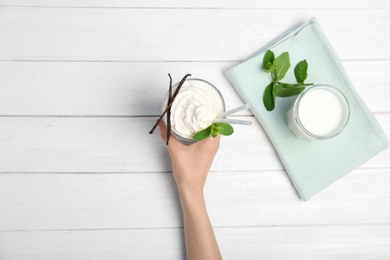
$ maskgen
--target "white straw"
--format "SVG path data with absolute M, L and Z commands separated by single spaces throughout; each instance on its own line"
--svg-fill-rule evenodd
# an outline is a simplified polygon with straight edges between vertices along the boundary
M 219 118 L 222 118 L 235 113 L 245 109 L 250 108 L 250 105 L 249 104 L 245 104 L 245 105 L 240 106 L 236 108 L 223 112 L 218 115 Z
M 222 123 L 237 124 L 246 125 L 250 125 L 253 123 L 250 121 L 245 120 L 229 119 L 220 118 L 216 118 L 211 122 L 216 123 Z

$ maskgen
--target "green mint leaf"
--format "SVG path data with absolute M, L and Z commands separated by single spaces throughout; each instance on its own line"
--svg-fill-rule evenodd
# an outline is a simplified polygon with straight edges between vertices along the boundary
M 263 102 L 265 107 L 267 111 L 271 111 L 275 108 L 275 104 L 274 87 L 274 82 L 271 82 L 265 89 L 263 95 Z
M 298 83 L 302 83 L 303 84 L 307 77 L 308 64 L 306 60 L 302 60 L 304 61 L 301 61 L 295 66 L 294 71 L 295 77 Z
M 232 135 L 234 133 L 234 129 L 233 128 L 230 124 L 226 123 L 214 123 L 215 127 L 221 135 L 228 136 Z
M 207 138 L 211 135 L 213 138 L 217 137 L 218 133 L 222 135 L 227 136 L 231 135 L 234 133 L 234 129 L 233 128 L 230 124 L 226 123 L 213 123 L 213 124 L 206 128 L 196 133 L 193 137 L 193 139 L 199 141 L 203 140 Z
M 264 66 L 268 69 L 266 70 L 270 69 L 273 65 L 273 63 L 269 62 Z
M 275 70 L 275 68 L 271 73 L 272 81 L 275 82 L 277 81 L 277 76 Z
M 279 83 L 276 83 L 275 88 L 274 86 L 275 95 L 281 97 L 287 97 L 297 95 L 301 93 L 305 88 L 305 86 L 299 85 Z
M 290 84 L 279 82 L 278 83 L 279 85 L 283 85 L 283 88 L 296 88 L 304 86 L 305 85 L 299 84 L 301 83 L 297 84 Z
M 270 69 L 275 59 L 275 57 L 274 53 L 270 50 L 268 50 L 265 54 L 263 58 L 263 67 L 267 69 Z
M 276 57 L 274 62 L 275 68 L 275 73 L 276 75 L 275 80 L 278 81 L 282 79 L 283 79 L 291 65 L 288 52 L 285 52 Z
M 211 126 L 211 135 L 214 139 L 218 134 L 218 130 L 213 123 Z
M 210 126 L 198 132 L 193 136 L 193 139 L 198 141 L 203 140 L 209 137 L 211 133 L 212 127 Z
M 275 68 L 275 64 L 272 64 L 269 66 L 270 67 L 264 70 L 269 73 L 274 73 L 276 66 Z

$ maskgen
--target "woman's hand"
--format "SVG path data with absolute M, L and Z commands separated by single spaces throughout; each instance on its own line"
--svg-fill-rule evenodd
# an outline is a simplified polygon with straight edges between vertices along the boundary
M 171 157 L 174 176 L 180 192 L 188 191 L 196 193 L 203 192 L 203 188 L 209 171 L 214 158 L 218 150 L 220 141 L 220 134 L 215 138 L 209 138 L 189 145 L 185 145 L 181 143 L 173 136 L 170 137 L 170 141 L 167 147 Z M 167 129 L 164 123 L 160 120 L 159 127 L 161 136 L 164 142 L 166 142 L 167 134 Z
M 172 166 L 174 177 L 178 187 L 183 214 L 187 259 L 191 260 L 198 259 L 202 260 L 207 259 L 222 259 L 214 233 L 207 212 L 203 195 L 203 190 L 207 176 L 216 153 L 218 151 L 220 140 L 220 136 L 213 138 L 208 138 L 190 145 L 185 145 L 181 143 L 173 136 L 171 135 L 168 149 L 172 162 Z M 160 121 L 159 126 L 162 139 L 166 144 L 167 133 L 167 129 L 164 123 Z

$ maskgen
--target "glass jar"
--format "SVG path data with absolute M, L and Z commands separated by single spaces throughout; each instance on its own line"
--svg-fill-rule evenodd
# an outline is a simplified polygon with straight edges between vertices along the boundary
M 333 86 L 320 84 L 309 87 L 299 94 L 292 106 L 288 111 L 286 115 L 287 119 L 287 124 L 290 130 L 299 138 L 307 140 L 317 140 L 328 139 L 334 137 L 343 131 L 348 122 L 350 114 L 350 110 L 348 101 L 344 94 Z

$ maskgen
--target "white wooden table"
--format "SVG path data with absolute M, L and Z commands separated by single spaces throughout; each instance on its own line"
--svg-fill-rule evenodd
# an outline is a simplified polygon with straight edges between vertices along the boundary
M 357 89 L 390 137 L 390 2 L 386 0 L 356 1 L 290 1 L 286 0 L 266 1 L 231 1 L 126 0 L 0 0 L 0 260 L 39 259 L 184 259 L 183 231 L 180 207 L 167 153 L 159 135 L 147 134 L 159 112 L 160 104 L 168 86 L 168 72 L 178 81 L 185 73 L 214 82 L 222 92 L 230 109 L 243 103 L 223 74 L 223 70 L 239 62 L 291 26 L 316 16 L 339 55 Z M 390 149 L 386 150 L 306 202 L 300 200 L 263 129 L 257 122 L 251 127 L 237 127 L 234 136 L 223 139 L 206 186 L 207 206 L 224 259 L 390 259 Z M 239 115 L 255 121 L 247 111 Z

